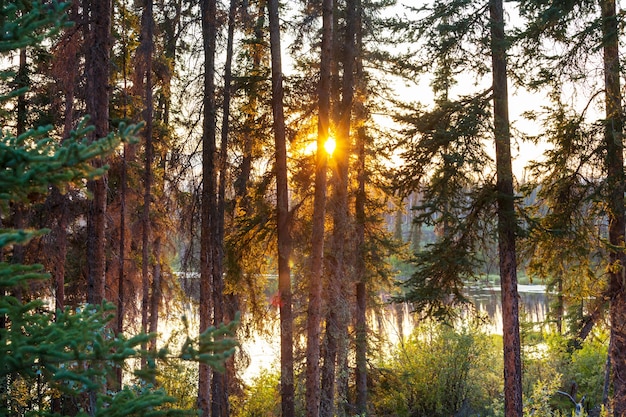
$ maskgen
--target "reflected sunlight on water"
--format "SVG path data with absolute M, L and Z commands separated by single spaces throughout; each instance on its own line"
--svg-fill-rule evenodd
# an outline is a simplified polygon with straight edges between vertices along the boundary
M 380 313 L 370 313 L 368 317 L 370 335 L 376 337 L 375 342 L 383 351 L 388 352 L 401 341 L 410 335 L 417 323 L 415 317 L 411 312 L 409 304 L 386 305 Z M 278 372 L 280 353 L 280 338 L 278 324 L 276 323 L 274 331 L 267 335 L 254 334 L 242 343 L 242 347 L 250 356 L 250 364 L 242 375 L 244 381 L 249 382 L 268 368 Z M 520 321 L 531 322 L 537 327 L 543 326 L 548 312 L 548 303 L 544 285 L 519 285 L 520 302 Z M 502 311 L 500 301 L 500 287 L 491 287 L 469 293 L 470 299 L 475 303 L 477 310 L 486 317 L 485 331 L 494 334 L 502 334 Z

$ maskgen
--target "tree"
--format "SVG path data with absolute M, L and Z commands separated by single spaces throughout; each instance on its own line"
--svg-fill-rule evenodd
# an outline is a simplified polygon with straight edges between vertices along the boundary
M 332 195 L 330 201 L 332 220 L 331 254 L 329 258 L 329 276 L 327 289 L 329 298 L 328 313 L 326 318 L 325 351 L 322 373 L 322 394 L 320 412 L 322 416 L 334 416 L 335 390 L 337 390 L 340 407 L 345 407 L 346 403 L 344 378 L 338 378 L 337 375 L 346 375 L 345 371 L 336 373 L 337 367 L 343 367 L 348 353 L 348 334 L 347 329 L 350 319 L 350 310 L 347 305 L 349 282 L 345 242 L 350 229 L 350 212 L 348 204 L 349 164 L 351 149 L 351 128 L 354 87 L 355 42 L 357 18 L 356 1 L 347 1 L 345 7 L 345 31 L 341 44 L 343 71 L 341 82 L 341 103 L 337 105 L 338 118 L 336 122 L 337 129 L 336 146 L 333 155 Z M 339 49 L 339 41 L 334 46 Z
M 357 128 L 355 152 L 357 156 L 357 190 L 355 200 L 355 218 L 356 248 L 355 271 L 356 280 L 355 351 L 356 370 L 355 374 L 356 384 L 356 410 L 359 415 L 367 415 L 367 399 L 368 395 L 367 380 L 367 291 L 366 238 L 366 184 L 368 175 L 366 171 L 366 131 L 365 126 L 361 125 Z M 363 11 L 362 2 L 358 0 L 357 5 L 357 13 L 356 48 L 358 57 L 356 63 L 356 80 L 357 97 L 366 97 L 366 86 L 364 80 L 365 76 L 363 66 L 363 38 L 362 17 Z M 363 102 L 358 101 L 356 105 L 356 112 L 357 120 L 362 123 L 366 116 Z
M 152 196 L 152 186 L 153 178 L 152 169 L 154 149 L 153 138 L 153 115 L 154 105 L 153 94 L 152 69 L 154 45 L 154 31 L 153 0 L 145 0 L 143 7 L 140 43 L 137 53 L 137 79 L 139 86 L 143 86 L 144 91 L 142 95 L 143 100 L 143 119 L 145 123 L 144 137 L 145 141 L 144 186 L 142 220 L 142 299 L 141 304 L 142 308 L 141 327 L 143 332 L 147 332 L 150 325 L 149 320 L 157 318 L 158 310 L 150 312 L 150 277 L 149 273 L 150 261 L 151 219 L 150 219 Z M 154 262 L 159 263 L 158 259 Z
M 287 159 L 284 110 L 283 105 L 283 92 L 280 27 L 279 16 L 279 0 L 269 0 L 267 4 L 269 17 L 272 78 L 272 108 L 274 120 L 274 131 L 276 159 L 275 166 L 277 194 L 276 213 L 278 248 L 278 285 L 281 337 L 281 383 L 282 417 L 291 417 L 295 416 L 294 393 L 293 324 L 291 282 L 289 259 L 291 251 L 291 241 L 289 229 L 289 205 Z
M 463 292 L 463 277 L 474 276 L 479 259 L 475 256 L 481 234 L 480 224 L 489 217 L 493 202 L 497 203 L 499 258 L 502 293 L 505 372 L 505 415 L 522 416 L 521 383 L 521 369 L 515 243 L 517 230 L 511 162 L 506 63 L 507 43 L 505 36 L 502 3 L 493 0 L 486 4 L 465 4 L 461 2 L 446 4 L 436 1 L 432 5 L 413 10 L 425 16 L 415 24 L 416 41 L 426 44 L 425 53 L 434 53 L 441 64 L 432 84 L 436 90 L 445 93 L 433 111 L 417 117 L 413 124 L 423 129 L 423 144 L 406 155 L 426 163 L 408 168 L 410 182 L 420 184 L 432 156 L 441 153 L 443 164 L 440 178 L 447 187 L 431 188 L 433 195 L 443 199 L 438 206 L 444 208 L 442 215 L 437 221 L 443 226 L 442 240 L 417 257 L 417 271 L 407 283 L 409 300 L 415 302 L 419 309 L 444 317 L 451 312 L 450 305 L 456 302 L 466 303 Z M 451 102 L 447 93 L 455 78 L 449 76 L 464 71 L 474 71 L 479 76 L 486 73 L 492 73 L 491 89 Z M 485 167 L 480 161 L 486 161 L 484 150 L 476 134 L 483 131 L 494 138 L 496 151 L 496 184 L 477 183 Z M 407 70 L 426 68 L 432 56 L 421 55 Z M 419 210 L 428 218 L 441 209 L 427 201 Z M 493 106 L 493 128 L 487 124 L 489 100 Z M 491 57 L 491 68 L 479 60 L 476 56 Z M 454 182 L 465 176 L 466 182 Z M 462 154 L 457 151 L 468 145 Z M 483 31 L 484 26 L 490 28 L 489 32 Z M 440 175 L 436 172 L 431 182 Z M 476 167 L 466 172 L 466 167 Z M 460 132 L 453 131 L 458 125 Z
M 217 198 L 216 219 L 216 253 L 213 291 L 214 319 L 215 324 L 222 322 L 229 314 L 226 310 L 224 300 L 224 281 L 223 277 L 224 251 L 226 190 L 228 174 L 228 143 L 230 115 L 232 72 L 232 65 L 235 23 L 237 4 L 236 0 L 231 0 L 228 15 L 228 29 L 226 59 L 224 72 L 223 109 L 219 158 L 219 181 Z M 229 416 L 228 373 L 213 375 L 212 388 L 213 416 Z M 230 373 L 234 376 L 234 370 Z M 233 316 L 228 318 L 232 320 Z
M 306 403 L 307 417 L 318 417 L 320 404 L 320 334 L 322 299 L 324 240 L 324 228 L 326 207 L 327 167 L 327 154 L 324 146 L 329 137 L 330 119 L 330 101 L 331 69 L 333 34 L 333 0 L 325 0 L 322 4 L 322 39 L 320 55 L 320 79 L 318 89 L 318 128 L 317 137 L 313 218 L 311 237 L 311 248 L 309 290 L 309 296 L 307 314 L 306 377 Z
M 211 325 L 212 287 L 214 279 L 215 249 L 216 191 L 216 169 L 215 165 L 216 151 L 216 133 L 215 72 L 215 57 L 217 25 L 216 18 L 216 0 L 202 0 L 201 5 L 202 37 L 203 41 L 204 64 L 202 150 L 202 180 L 201 214 L 200 263 L 200 304 L 199 308 L 200 328 L 201 333 Z M 199 370 L 198 393 L 198 407 L 204 417 L 211 416 L 210 375 L 208 366 L 200 364 Z
M 111 0 L 84 0 L 83 9 L 86 24 L 84 24 L 84 36 L 87 41 L 86 63 L 85 63 L 87 99 L 86 104 L 87 111 L 91 116 L 95 129 L 92 134 L 92 140 L 106 137 L 109 131 L 109 82 L 111 39 Z M 88 188 L 94 196 L 89 205 L 87 242 L 88 288 L 87 302 L 98 304 L 104 300 L 105 294 L 106 243 L 105 239 L 106 219 L 106 191 L 105 178 L 101 177 L 90 182 Z M 95 159 L 96 166 L 103 166 L 102 161 Z
M 77 32 L 74 27 L 68 27 L 63 29 L 60 40 L 55 47 L 55 59 L 52 63 L 52 71 L 60 86 L 64 101 L 64 122 L 62 138 L 68 138 L 72 129 L 75 117 L 74 106 L 76 89 L 78 46 Z M 54 244 L 57 249 L 51 270 L 54 278 L 56 310 L 63 310 L 65 306 L 65 277 L 67 250 L 67 229 L 69 222 L 69 202 L 57 187 L 53 187 L 49 199 L 51 204 L 58 209 L 52 211 L 56 213 L 55 223 L 51 228 L 51 235 L 54 239 Z M 78 19 L 78 1 L 72 1 L 68 11 L 70 20 L 74 22 Z
M 626 414 L 626 382 L 623 377 L 626 373 L 626 327 L 623 322 L 626 318 L 626 286 L 624 282 L 624 265 L 626 258 L 624 253 L 626 218 L 624 196 L 626 179 L 624 174 L 623 115 L 622 93 L 620 85 L 619 32 L 615 0 L 600 0 L 601 12 L 603 59 L 604 69 L 605 131 L 607 190 L 607 202 L 609 222 L 608 234 L 609 238 L 609 285 L 611 332 L 611 345 L 610 356 L 613 367 L 613 376 L 614 404 L 613 413 L 616 417 Z
M 521 344 L 519 330 L 519 310 L 517 286 L 516 239 L 517 224 L 515 211 L 509 123 L 506 57 L 507 46 L 504 29 L 503 6 L 502 0 L 491 0 L 489 5 L 491 21 L 491 54 L 492 60 L 494 131 L 496 151 L 497 200 L 499 260 L 503 317 L 504 373 L 505 387 L 504 385 L 505 412 L 507 416 L 522 416 L 523 408 L 522 397 Z
M 520 9 L 527 22 L 521 36 L 524 48 L 523 63 L 530 63 L 538 70 L 530 72 L 526 80 L 533 87 L 550 89 L 553 100 L 559 105 L 550 119 L 564 134 L 556 136 L 558 149 L 562 151 L 570 174 L 551 187 L 561 192 L 554 199 L 563 201 L 562 205 L 570 214 L 586 210 L 608 219 L 608 232 L 601 229 L 595 232 L 573 220 L 574 215 L 564 217 L 570 221 L 562 222 L 559 235 L 569 237 L 579 235 L 576 244 L 587 239 L 606 257 L 600 262 L 595 259 L 580 262 L 588 273 L 582 275 L 601 291 L 603 285 L 592 271 L 606 266 L 608 285 L 606 292 L 598 297 L 596 306 L 589 311 L 580 326 L 580 336 L 584 334 L 599 314 L 598 309 L 604 302 L 605 297 L 609 299 L 611 324 L 610 362 L 613 367 L 613 415 L 622 415 L 626 410 L 626 390 L 620 376 L 625 373 L 622 354 L 624 334 L 621 324 L 624 316 L 623 287 L 621 283 L 623 274 L 624 217 L 623 124 L 622 99 L 619 78 L 620 69 L 618 36 L 620 31 L 615 3 L 610 1 L 590 1 L 550 5 L 530 1 L 521 3 Z M 584 80 L 583 109 L 579 111 L 563 107 L 564 87 L 579 92 L 580 80 Z M 600 104 L 604 109 L 604 119 L 594 122 L 589 110 L 600 97 L 604 99 Z M 564 47 L 557 53 L 546 53 L 544 47 L 546 41 Z M 562 251 L 567 258 L 568 251 L 577 252 L 579 261 L 582 257 L 576 245 L 562 245 Z M 595 68 L 592 63 L 595 54 L 603 67 Z M 544 179 L 552 180 L 551 170 L 547 170 Z M 545 218 L 549 223 L 555 210 L 551 210 Z M 606 208 L 601 209 L 595 205 L 601 200 Z

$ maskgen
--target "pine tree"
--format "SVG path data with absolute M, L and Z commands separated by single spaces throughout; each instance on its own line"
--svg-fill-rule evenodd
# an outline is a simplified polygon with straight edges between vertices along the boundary
M 416 140 L 418 145 L 409 147 L 406 155 L 410 163 L 406 165 L 407 181 L 415 185 L 406 191 L 423 191 L 424 203 L 418 207 L 422 220 L 441 225 L 441 239 L 416 256 L 416 271 L 406 283 L 408 299 L 419 311 L 444 318 L 456 312 L 455 304 L 468 302 L 463 293 L 464 280 L 476 275 L 480 259 L 477 254 L 484 232 L 494 227 L 489 217 L 496 211 L 502 296 L 505 370 L 505 410 L 507 416 L 522 416 L 520 343 L 517 288 L 516 241 L 517 227 L 511 162 L 506 60 L 508 42 L 505 36 L 502 3 L 497 1 L 475 3 L 435 1 L 429 5 L 413 10 L 424 17 L 407 24 L 400 21 L 398 27 L 416 36 L 409 40 L 426 44 L 424 51 L 416 52 L 414 61 L 405 67 L 405 71 L 426 70 L 434 56 L 438 65 L 432 86 L 438 94 L 434 109 L 426 112 L 419 110 L 416 118 L 404 118 L 412 128 L 406 129 L 410 140 Z M 492 74 L 491 88 L 451 100 L 448 94 L 455 81 L 455 74 L 473 72 L 478 80 L 485 74 Z M 485 136 L 493 137 L 496 151 L 495 166 L 490 164 L 481 139 Z M 437 157 L 438 166 L 431 172 L 433 157 Z M 422 182 L 426 177 L 430 183 L 422 189 Z M 490 179 L 495 171 L 495 185 Z M 491 66 L 485 63 L 490 58 Z

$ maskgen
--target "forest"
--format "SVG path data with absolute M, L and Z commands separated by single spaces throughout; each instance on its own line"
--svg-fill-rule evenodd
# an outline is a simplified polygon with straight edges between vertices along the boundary
M 4 0 L 0 6 L 0 416 L 195 416 L 213 417 L 452 416 L 626 416 L 626 177 L 624 173 L 624 12 L 615 0 L 409 0 Z M 520 288 L 540 293 L 546 308 L 538 319 Z M 498 317 L 487 312 L 475 294 L 497 294 Z M 277 345 L 275 355 L 260 366 L 259 339 Z M 386 320 L 397 324 L 396 333 L 384 329 Z

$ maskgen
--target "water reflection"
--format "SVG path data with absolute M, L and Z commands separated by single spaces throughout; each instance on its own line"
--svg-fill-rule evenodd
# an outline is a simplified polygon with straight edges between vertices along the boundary
M 548 313 L 548 299 L 543 285 L 519 285 L 518 288 L 520 303 L 520 321 L 531 324 L 537 330 L 544 326 Z M 468 296 L 479 312 L 485 315 L 488 320 L 487 331 L 493 334 L 502 334 L 502 312 L 500 286 L 478 289 L 469 289 Z
M 416 316 L 411 312 L 410 304 L 403 304 L 389 305 L 381 311 L 370 315 L 369 320 L 370 332 L 386 342 L 390 348 L 396 345 L 411 333 L 417 324 Z M 486 287 L 481 288 L 471 288 L 467 290 L 467 295 L 482 319 L 484 331 L 491 334 L 502 334 L 502 313 L 500 287 Z M 545 286 L 539 285 L 522 285 L 518 287 L 520 302 L 520 321 L 532 326 L 535 330 L 539 330 L 544 326 L 548 312 L 548 301 L 545 291 Z M 464 316 L 467 319 L 471 313 L 467 312 Z
M 368 322 L 371 337 L 375 338 L 378 346 L 385 351 L 390 351 L 409 336 L 417 324 L 416 316 L 412 313 L 409 304 L 400 304 L 388 305 L 379 312 L 370 314 Z M 256 334 L 251 338 L 243 342 L 243 347 L 250 355 L 251 363 L 242 376 L 244 380 L 249 381 L 265 369 L 277 368 L 280 352 L 280 341 L 278 324 L 274 331 L 264 336 Z M 502 314 L 500 288 L 496 287 L 468 289 L 467 295 L 484 318 L 484 329 L 487 333 L 496 334 L 502 334 Z M 548 299 L 545 292 L 545 287 L 541 285 L 519 285 L 520 309 L 520 321 L 531 324 L 538 330 L 544 326 L 548 311 Z

